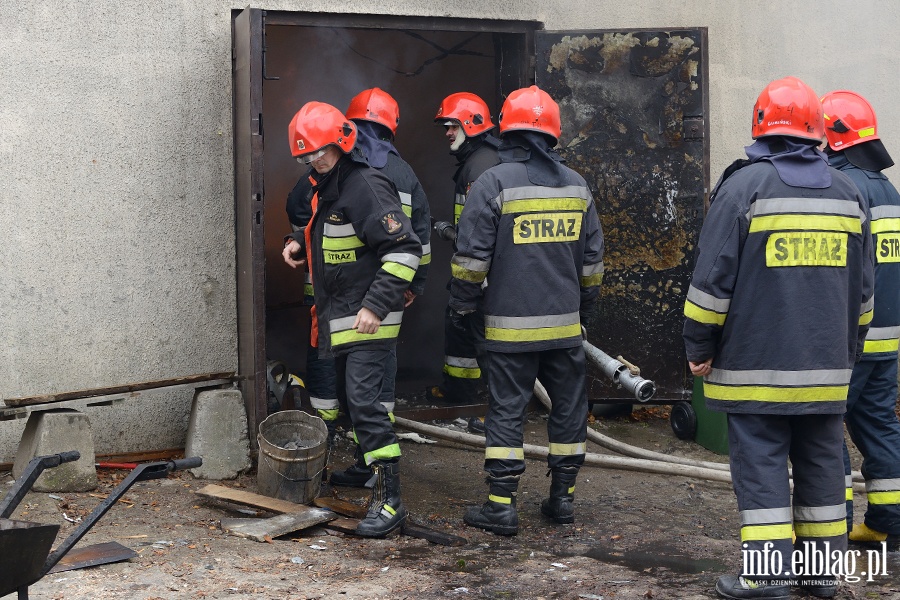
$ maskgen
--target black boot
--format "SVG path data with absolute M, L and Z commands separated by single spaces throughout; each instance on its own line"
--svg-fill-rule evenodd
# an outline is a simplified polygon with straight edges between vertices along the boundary
M 561 524 L 574 523 L 574 499 L 575 481 L 578 471 L 578 467 L 561 467 L 551 471 L 552 475 L 549 498 L 543 500 L 541 504 L 541 513 Z
M 488 476 L 487 481 L 489 485 L 489 499 L 480 507 L 469 507 L 464 514 L 464 522 L 469 525 L 489 530 L 498 535 L 516 535 L 518 531 L 518 519 L 516 508 L 517 489 L 520 476 L 514 476 L 498 477 Z
M 408 514 L 400 498 L 399 464 L 396 460 L 391 462 L 376 461 L 372 466 L 375 474 L 372 478 L 374 482 L 373 494 L 366 517 L 359 524 L 356 530 L 357 535 L 368 537 L 383 537 L 402 526 Z
M 366 464 L 364 455 L 359 445 L 357 445 L 354 453 L 355 463 L 343 471 L 333 472 L 330 477 L 331 484 L 337 486 L 363 488 L 373 475 L 372 469 Z

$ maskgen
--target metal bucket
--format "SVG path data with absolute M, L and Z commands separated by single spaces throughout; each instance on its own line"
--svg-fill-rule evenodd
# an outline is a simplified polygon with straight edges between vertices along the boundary
M 260 423 L 258 436 L 259 456 L 257 475 L 258 492 L 264 495 L 301 504 L 308 504 L 318 495 L 327 457 L 327 427 L 322 419 L 297 410 L 275 412 Z

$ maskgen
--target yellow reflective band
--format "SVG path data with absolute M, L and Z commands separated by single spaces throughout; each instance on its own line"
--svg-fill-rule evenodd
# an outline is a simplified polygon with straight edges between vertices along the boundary
M 847 534 L 847 522 L 845 518 L 840 520 L 832 522 L 794 522 L 794 528 L 798 537 L 814 537 L 818 538 L 825 537 L 835 537 Z
M 868 137 L 875 135 L 875 128 L 873 127 L 868 127 L 870 128 L 866 128 L 859 130 L 858 134 L 859 138 L 863 138 Z
M 357 261 L 355 250 L 337 251 L 332 251 L 324 250 L 324 260 L 326 264 L 339 264 L 355 262 Z
M 378 460 L 389 460 L 401 456 L 401 453 L 399 444 L 392 444 L 367 453 L 365 455 L 366 464 L 370 464 Z
M 505 504 L 511 504 L 511 497 L 507 497 L 497 496 L 490 493 L 488 500 L 496 503 Z
M 486 339 L 494 341 L 513 342 L 526 342 L 541 341 L 581 336 L 581 327 L 580 323 L 555 327 L 538 328 L 530 329 L 511 329 L 487 327 L 485 330 L 485 335 Z
M 331 334 L 331 342 L 332 346 L 336 346 L 354 342 L 371 341 L 371 340 L 395 338 L 399 335 L 400 325 L 383 325 L 379 327 L 378 331 L 372 334 L 364 334 L 352 329 Z
M 392 422 L 390 423 L 395 423 L 395 416 L 393 412 L 389 411 L 388 414 L 389 420 Z
M 886 340 L 866 340 L 864 343 L 863 353 L 897 352 L 900 347 L 900 340 L 896 339 L 890 339 Z
M 853 488 L 846 488 L 845 493 L 845 500 L 848 501 L 852 501 L 853 499 Z
M 443 368 L 443 372 L 452 377 L 462 379 L 477 379 L 481 377 L 481 373 L 480 368 L 468 368 L 451 366 L 445 364 Z
M 576 211 L 585 212 L 587 209 L 587 203 L 586 199 L 570 197 L 571 198 L 549 198 L 533 199 L 511 200 L 503 202 L 501 212 L 503 214 L 525 213 L 530 212 L 553 211 Z
M 766 231 L 828 231 L 854 233 L 859 234 L 862 230 L 859 218 L 841 216 L 806 214 L 788 214 L 784 215 L 774 215 L 754 217 L 751 221 L 749 229 L 750 233 Z
M 575 490 L 575 486 L 574 485 L 569 488 L 568 489 L 568 494 L 574 494 Z
M 867 494 L 869 504 L 881 505 L 900 504 L 900 491 L 891 491 L 879 492 L 869 491 Z
M 337 419 L 339 415 L 339 409 L 335 409 L 331 410 L 316 410 L 319 417 L 325 421 L 333 421 Z
M 462 210 L 464 205 L 460 204 L 455 204 L 454 207 L 454 225 L 457 225 L 459 221 Z
M 684 310 L 684 315 L 689 318 L 700 323 L 711 325 L 715 325 L 722 326 L 726 319 L 728 313 L 719 313 L 705 309 L 687 300 L 686 299 Z
M 896 217 L 892 218 L 883 218 L 872 221 L 870 226 L 871 234 L 875 234 L 900 231 L 900 217 Z
M 572 443 L 564 444 L 551 442 L 548 448 L 549 454 L 557 456 L 571 456 L 585 454 L 586 448 L 584 443 Z
M 576 241 L 580 238 L 582 222 L 582 213 L 560 213 L 540 213 L 515 217 L 513 227 L 513 243 L 520 244 L 558 242 L 569 242 Z
M 402 204 L 402 211 L 407 217 L 411 217 L 412 215 L 412 207 L 408 205 L 404 204 L 403 206 Z
M 598 286 L 602 284 L 603 277 L 603 273 L 599 273 L 588 276 L 580 278 L 580 287 L 591 287 Z
M 741 401 L 748 400 L 764 402 L 812 402 L 845 401 L 847 397 L 849 386 L 791 387 L 745 386 L 721 386 L 704 381 L 704 393 L 707 398 L 719 400 Z
M 393 262 L 384 262 L 381 269 L 407 282 L 411 282 L 415 275 L 416 271 L 408 266 Z
M 514 460 L 519 460 L 524 461 L 524 452 L 523 448 L 493 447 L 485 447 L 485 459 Z
M 363 247 L 364 243 L 355 236 L 343 237 L 336 238 L 327 236 L 323 238 L 322 246 L 323 250 L 340 251 Z
M 432 255 L 431 253 L 427 253 L 422 256 L 419 263 L 419 266 L 430 264 L 430 263 L 432 259 Z
M 305 284 L 304 287 L 304 294 L 307 296 L 314 296 L 314 289 L 312 284 Z
M 868 324 L 872 321 L 874 312 L 873 309 L 861 314 L 859 321 L 859 325 L 864 325 Z
M 877 235 L 875 247 L 875 258 L 877 263 L 893 263 L 900 262 L 900 233 L 882 233 Z
M 388 504 L 384 504 L 382 508 L 383 511 L 388 512 L 390 516 L 394 516 L 396 513 L 395 509 L 394 509 L 389 505 Z
M 847 233 L 796 232 L 773 233 L 768 237 L 766 245 L 766 267 L 826 266 L 833 267 L 841 267 L 846 266 L 847 256 Z
M 463 281 L 468 281 L 476 283 L 482 283 L 486 277 L 487 273 L 483 271 L 473 271 L 460 266 L 456 264 L 451 263 L 451 273 L 452 277 Z
M 786 539 L 791 539 L 793 535 L 792 527 L 790 523 L 783 524 L 746 526 L 741 528 L 741 542 L 754 541 L 764 541 Z

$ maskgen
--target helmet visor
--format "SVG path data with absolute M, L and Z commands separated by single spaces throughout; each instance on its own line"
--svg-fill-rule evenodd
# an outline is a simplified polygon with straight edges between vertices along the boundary
M 327 151 L 327 146 L 318 151 L 301 156 L 296 158 L 299 163 L 308 165 L 319 158 L 325 155 Z

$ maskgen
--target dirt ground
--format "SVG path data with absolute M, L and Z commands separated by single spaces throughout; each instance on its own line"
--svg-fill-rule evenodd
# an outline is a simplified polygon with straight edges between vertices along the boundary
M 210 483 L 180 472 L 166 479 L 139 483 L 75 547 L 114 540 L 137 551 L 138 557 L 127 562 L 49 575 L 29 588 L 32 599 L 163 599 L 178 598 L 399 600 L 436 598 L 606 600 L 671 599 L 694 600 L 716 597 L 713 588 L 717 575 L 739 571 L 738 515 L 731 485 L 671 476 L 584 467 L 577 482 L 575 525 L 554 525 L 540 516 L 539 505 L 550 485 L 543 462 L 529 459 L 519 496 L 520 534 L 507 539 L 465 526 L 461 519 L 465 506 L 482 503 L 486 497 L 480 450 L 443 442 L 427 445 L 403 441 L 402 478 L 404 500 L 416 522 L 467 538 L 466 546 L 442 546 L 404 536 L 370 540 L 313 529 L 262 543 L 227 535 L 220 528 L 220 519 L 253 516 L 239 506 L 202 499 L 193 492 Z M 666 406 L 636 411 L 629 417 L 597 420 L 592 426 L 615 438 L 656 451 L 721 462 L 727 460 L 693 443 L 676 439 L 669 426 Z M 54 494 L 30 493 L 12 518 L 63 525 L 58 540 L 64 539 L 75 526 L 62 517 L 85 516 L 124 473 L 101 472 L 102 487 L 95 492 Z M 889 555 L 888 574 L 868 583 L 843 584 L 837 598 L 900 598 L 900 552 Z M 546 421 L 541 413 L 532 413 L 526 425 L 527 443 L 546 444 Z M 353 450 L 348 440 L 341 440 L 334 463 L 339 467 L 350 463 Z M 222 484 L 255 492 L 256 480 L 252 473 Z M 337 496 L 362 502 L 364 491 L 340 488 Z M 12 480 L 9 473 L 0 473 L 0 496 Z M 858 497 L 857 515 L 861 517 L 865 501 Z M 590 444 L 590 451 L 606 452 Z

